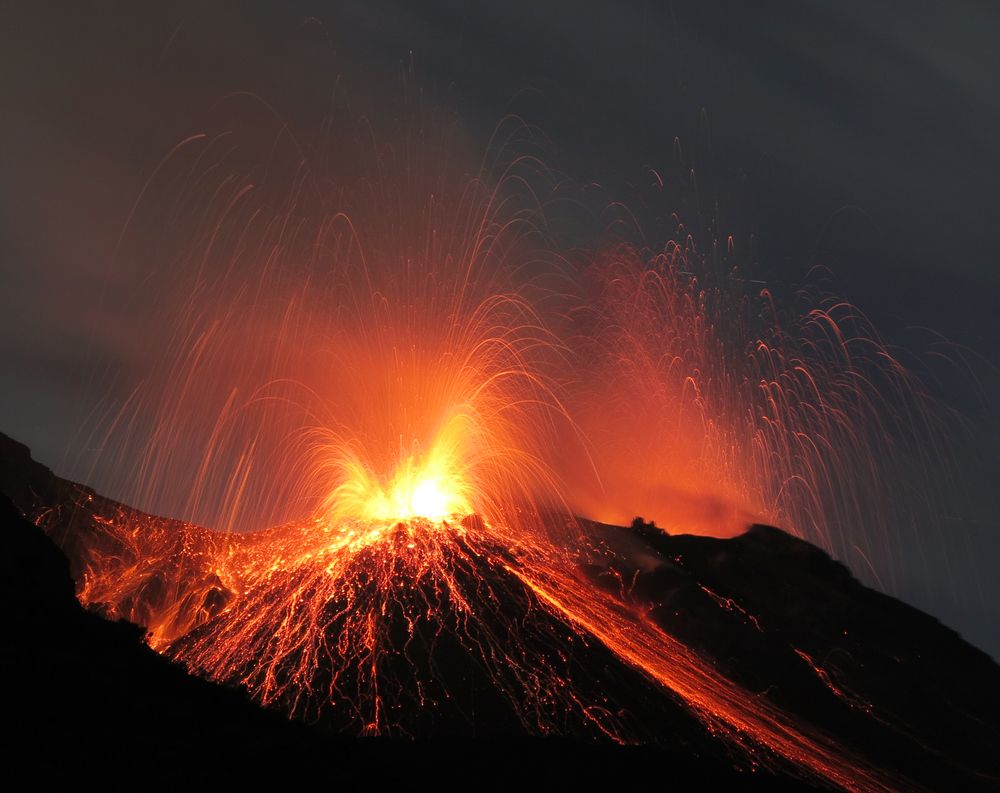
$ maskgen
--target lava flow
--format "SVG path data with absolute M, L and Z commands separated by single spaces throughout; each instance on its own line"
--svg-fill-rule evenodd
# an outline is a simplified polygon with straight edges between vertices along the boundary
M 775 706 L 726 679 L 705 660 L 580 573 L 581 556 L 543 540 L 531 540 L 472 515 L 445 519 L 361 520 L 337 524 L 319 520 L 247 534 L 221 534 L 121 510 L 96 520 L 80 598 L 112 615 L 149 625 L 151 645 L 208 678 L 245 685 L 262 704 L 279 706 L 292 715 L 362 733 L 428 735 L 455 721 L 486 734 L 509 727 L 532 733 L 605 737 L 622 743 L 660 740 L 671 713 L 657 687 L 752 761 L 771 767 L 788 767 L 852 790 L 890 789 L 887 778 L 824 736 L 794 721 Z M 607 666 L 615 659 L 624 666 L 617 672 Z M 622 687 L 620 677 L 635 675 Z

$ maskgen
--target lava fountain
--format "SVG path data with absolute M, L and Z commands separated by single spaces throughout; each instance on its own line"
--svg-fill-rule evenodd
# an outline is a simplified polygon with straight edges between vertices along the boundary
M 569 355 L 551 320 L 565 298 L 566 268 L 543 239 L 538 199 L 529 186 L 543 167 L 535 158 L 499 153 L 476 170 L 458 170 L 453 137 L 408 133 L 392 144 L 380 143 L 364 125 L 339 131 L 351 154 L 328 179 L 298 166 L 259 185 L 252 169 L 239 173 L 231 151 L 213 157 L 226 140 L 192 139 L 188 178 L 211 196 L 204 202 L 188 198 L 177 253 L 168 253 L 175 277 L 191 273 L 165 323 L 173 333 L 158 333 L 146 358 L 155 363 L 121 409 L 113 410 L 101 465 L 124 473 L 109 489 L 138 505 L 224 530 L 245 530 L 318 517 L 335 525 L 350 520 L 441 519 L 475 513 L 509 525 L 559 503 L 561 488 L 552 470 L 556 428 L 567 421 L 557 379 Z
M 855 757 L 718 674 L 702 659 L 580 572 L 594 552 L 573 514 L 620 519 L 643 509 L 689 529 L 734 531 L 755 515 L 771 516 L 839 551 L 843 528 L 868 505 L 847 499 L 825 523 L 823 495 L 841 469 L 872 474 L 896 423 L 924 413 L 880 399 L 852 349 L 866 343 L 879 360 L 883 350 L 869 335 L 846 338 L 834 307 L 807 314 L 824 341 L 755 336 L 739 289 L 706 290 L 681 270 L 696 264 L 693 252 L 677 244 L 650 258 L 626 246 L 602 256 L 559 256 L 546 224 L 546 203 L 562 188 L 536 157 L 517 153 L 525 127 L 506 121 L 480 167 L 462 168 L 455 138 L 430 132 L 420 109 L 391 144 L 379 141 L 369 124 L 330 126 L 321 145 L 263 143 L 266 155 L 226 133 L 189 139 L 157 173 L 177 172 L 182 198 L 154 208 L 176 236 L 158 252 L 182 287 L 164 300 L 165 319 L 147 357 L 154 364 L 103 429 L 105 488 L 123 501 L 183 520 L 168 521 L 122 507 L 93 512 L 92 532 L 79 560 L 81 601 L 146 626 L 152 646 L 211 679 L 240 683 L 261 703 L 358 733 L 433 735 L 445 712 L 482 727 L 477 711 L 527 732 L 580 734 L 624 741 L 655 740 L 662 715 L 644 691 L 666 691 L 705 726 L 757 761 L 784 763 L 850 789 L 879 789 L 882 777 Z M 610 659 L 635 676 L 628 702 L 610 702 L 604 694 Z M 314 165 L 330 147 L 344 153 L 330 174 Z M 899 390 L 910 383 L 894 359 L 883 359 Z
M 903 547 L 916 547 L 943 528 L 955 487 L 940 485 L 949 475 L 949 441 L 958 426 L 855 305 L 811 286 L 796 293 L 793 310 L 780 309 L 768 288 L 749 291 L 737 271 L 701 253 L 681 227 L 676 241 L 654 254 L 620 243 L 596 256 L 583 274 L 588 296 L 577 315 L 577 347 L 587 363 L 588 379 L 574 390 L 571 412 L 591 451 L 593 478 L 576 468 L 571 500 L 577 512 L 620 525 L 639 512 L 672 531 L 731 536 L 756 520 L 784 526 L 828 551 L 891 592 L 906 569 L 899 552 Z

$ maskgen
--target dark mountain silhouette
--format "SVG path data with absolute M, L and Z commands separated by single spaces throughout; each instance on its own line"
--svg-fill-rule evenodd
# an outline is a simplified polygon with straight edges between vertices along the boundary
M 1000 786 L 1000 765 L 993 749 L 1000 744 L 1000 668 L 991 658 L 928 614 L 859 583 L 845 566 L 811 544 L 774 527 L 754 524 L 745 534 L 726 540 L 690 535 L 671 536 L 637 518 L 630 530 L 635 546 L 656 554 L 662 562 L 651 570 L 645 560 L 631 568 L 591 571 L 608 586 L 630 581 L 629 597 L 643 606 L 658 625 L 708 657 L 729 677 L 827 732 L 875 760 L 936 789 L 954 788 L 958 781 L 991 789 Z
M 794 788 L 807 784 L 779 760 L 762 766 L 747 761 L 699 723 L 683 705 L 594 640 L 573 645 L 552 616 L 540 612 L 524 629 L 531 643 L 559 634 L 567 642 L 567 664 L 584 697 L 605 694 L 638 724 L 657 726 L 648 746 L 620 747 L 591 739 L 567 723 L 572 739 L 524 737 L 507 701 L 491 690 L 495 677 L 465 658 L 461 646 L 435 645 L 433 656 L 411 656 L 398 670 L 398 708 L 411 708 L 410 733 L 435 738 L 412 741 L 344 737 L 345 724 L 322 714 L 310 726 L 254 704 L 242 689 L 203 681 L 145 645 L 143 628 L 87 611 L 76 601 L 74 581 L 83 572 L 83 548 L 99 540 L 89 516 L 122 507 L 32 461 L 28 449 L 0 435 L 0 519 L 3 525 L 2 581 L 10 630 L 7 677 L 12 694 L 7 714 L 14 733 L 7 773 L 44 785 L 81 780 L 106 787 L 230 787 L 251 783 L 405 786 L 425 781 L 437 787 L 531 788 L 633 784 L 636 779 L 658 779 L 672 786 Z M 828 736 L 906 786 L 988 790 L 1000 785 L 1000 667 L 928 615 L 865 587 L 822 551 L 775 528 L 758 526 L 731 540 L 669 535 L 638 520 L 629 528 L 586 524 L 598 553 L 585 572 L 597 583 L 648 614 L 651 620 L 706 658 L 720 673 Z M 475 739 L 470 738 L 467 701 L 451 701 L 428 717 L 407 700 L 409 665 L 433 662 L 439 676 L 463 675 L 463 689 L 475 703 Z M 514 580 L 493 573 L 489 586 L 503 608 L 515 608 L 527 596 Z M 194 630 L 211 633 L 224 610 Z M 46 525 L 48 537 L 32 521 Z

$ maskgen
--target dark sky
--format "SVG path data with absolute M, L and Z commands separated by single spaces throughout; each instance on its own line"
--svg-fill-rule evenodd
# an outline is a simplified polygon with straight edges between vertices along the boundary
M 59 470 L 88 410 L 86 382 L 96 367 L 127 367 L 137 352 L 129 338 L 144 309 L 130 298 L 149 277 L 141 260 L 111 260 L 118 237 L 146 178 L 172 145 L 204 127 L 222 96 L 251 90 L 301 127 L 322 123 L 337 76 L 362 100 L 374 102 L 412 58 L 418 78 L 441 102 L 459 111 L 473 138 L 485 138 L 506 110 L 519 111 L 546 130 L 562 170 L 624 191 L 650 167 L 679 174 L 675 138 L 696 170 L 705 226 L 716 215 L 723 228 L 752 243 L 744 268 L 777 287 L 802 281 L 813 264 L 832 268 L 845 295 L 865 310 L 892 341 L 920 345 L 914 326 L 930 328 L 978 356 L 979 394 L 969 381 L 944 379 L 937 387 L 976 429 L 959 454 L 971 494 L 977 575 L 990 581 L 1000 558 L 1000 533 L 994 525 L 1000 441 L 995 405 L 1000 327 L 995 302 L 1000 281 L 994 224 L 1000 213 L 1000 5 L 986 2 L 717 2 L 713 0 L 649 3 L 591 0 L 479 3 L 394 1 L 312 2 L 269 3 L 6 3 L 0 15 L 0 301 L 1 429 L 29 444 L 40 459 Z M 1000 585 L 988 583 L 978 599 L 912 598 L 1000 655 Z M 690 188 L 677 199 L 691 203 Z

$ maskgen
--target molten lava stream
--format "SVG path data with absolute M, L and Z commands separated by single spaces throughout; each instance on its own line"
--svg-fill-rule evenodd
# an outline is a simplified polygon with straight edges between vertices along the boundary
M 883 773 L 838 746 L 830 739 L 793 724 L 789 716 L 719 674 L 700 656 L 644 618 L 633 613 L 609 595 L 557 566 L 510 569 L 550 607 L 597 638 L 618 656 L 676 694 L 696 712 L 711 732 L 719 732 L 753 756 L 754 745 L 766 748 L 812 776 L 851 791 L 889 791 L 897 788 Z

